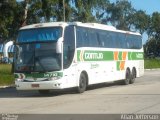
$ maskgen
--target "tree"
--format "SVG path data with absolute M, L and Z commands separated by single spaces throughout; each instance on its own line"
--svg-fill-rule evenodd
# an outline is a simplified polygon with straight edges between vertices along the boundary
M 41 21 L 41 18 L 43 15 L 42 11 L 43 13 L 42 8 L 42 2 L 39 0 L 38 0 L 34 1 L 36 0 L 32 1 L 30 0 L 28 3 L 29 8 L 28 9 L 27 15 L 26 22 L 27 25 L 31 24 L 38 23 Z M 24 7 L 25 9 L 25 6 Z
M 19 28 L 23 26 L 22 25 L 24 21 L 23 14 L 24 16 L 23 5 L 23 4 L 19 2 L 19 4 L 17 1 L 16 6 L 14 10 L 14 17 L 13 15 L 14 18 L 11 25 L 10 23 L 8 27 L 11 29 L 9 29 L 9 33 L 8 37 L 12 39 L 13 40 L 15 40 L 18 32 Z
M 160 41 L 158 41 L 154 38 L 149 39 L 148 41 L 144 46 L 144 51 L 146 56 L 149 57 L 151 55 L 153 56 L 151 57 L 156 57 L 160 56 Z
M 150 21 L 148 29 L 149 39 L 147 43 L 146 42 L 145 46 L 147 49 L 146 48 L 146 53 L 151 53 L 155 56 L 154 57 L 160 56 L 160 28 L 159 30 L 160 26 L 160 13 L 156 12 L 154 12 L 150 18 Z
M 27 24 L 30 24 L 42 22 L 61 21 L 63 21 L 63 0 L 37 0 L 35 1 L 31 1 L 29 2 L 29 6 L 27 20 Z M 66 21 L 70 21 L 72 10 L 70 2 L 72 0 L 65 0 L 65 11 Z
M 95 22 L 96 20 L 96 16 L 93 14 L 96 13 L 98 14 L 97 11 L 98 8 L 99 10 L 102 8 L 103 11 L 104 8 L 101 7 L 105 7 L 103 6 L 103 2 L 104 3 L 108 2 L 105 0 L 74 0 L 73 3 L 75 5 L 72 5 L 76 7 L 74 7 L 73 16 L 73 20 L 71 21 L 75 21 L 88 22 Z
M 150 20 L 149 33 L 149 35 L 153 37 L 157 40 L 160 40 L 160 13 L 156 12 L 155 11 L 152 15 L 151 19 Z
M 117 0 L 116 3 L 113 3 L 108 6 L 108 8 L 106 8 L 106 11 L 108 14 L 106 18 L 106 22 L 109 23 L 110 23 L 114 26 L 119 29 L 128 30 L 130 30 L 132 26 L 133 22 L 133 17 L 132 17 L 135 12 L 136 12 L 134 8 L 132 7 L 131 3 L 125 0 Z
M 133 21 L 135 29 L 136 30 L 137 30 L 142 34 L 146 31 L 148 30 L 149 24 L 149 19 L 150 19 L 149 15 L 147 15 L 144 11 L 140 10 L 138 11 L 136 11 L 133 16 L 132 16 L 134 21 Z
M 64 0 L 64 6 L 63 4 L 63 0 L 58 0 L 58 1 L 55 5 L 55 13 L 54 17 L 56 21 L 66 21 L 69 22 L 72 20 L 72 14 L 74 9 L 73 8 L 71 5 L 72 0 Z M 64 14 L 63 10 L 64 11 L 65 8 L 65 15 Z M 64 16 L 65 16 L 65 20 L 64 20 Z
M 13 29 L 9 27 L 13 24 L 14 18 L 14 13 L 16 6 L 16 0 L 11 0 L 5 1 L 7 0 L 1 0 L 0 3 L 0 42 L 6 41 L 8 37 L 9 38 L 10 38 L 9 33 L 10 29 Z
M 108 0 L 99 0 L 97 5 L 96 5 L 94 9 L 96 21 L 100 23 L 107 23 L 106 19 L 105 19 L 107 15 L 106 9 L 111 5 L 110 1 Z

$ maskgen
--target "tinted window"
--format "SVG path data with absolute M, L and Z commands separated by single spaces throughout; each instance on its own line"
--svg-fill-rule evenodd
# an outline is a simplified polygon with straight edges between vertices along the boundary
M 57 54 L 56 51 L 56 43 L 54 42 L 51 42 L 47 43 L 33 43 L 16 45 L 15 47 L 16 53 L 15 58 L 15 62 L 16 68 L 15 66 L 15 71 L 20 72 L 42 72 L 53 71 L 60 70 L 61 68 L 61 54 Z
M 99 30 L 98 35 L 100 46 L 105 47 L 105 43 L 106 45 L 109 44 L 104 41 L 107 41 L 107 35 L 104 31 L 100 31 Z
M 119 45 L 119 48 L 126 48 L 126 38 L 125 34 L 119 33 L 117 33 L 117 36 L 119 37 L 117 37 Z
M 126 38 L 127 44 L 127 48 L 132 49 L 140 49 L 142 47 L 142 43 L 141 36 L 133 35 L 127 35 Z
M 100 45 L 99 46 L 98 35 L 97 37 L 98 34 L 96 30 L 89 30 L 88 35 L 89 33 L 89 46 L 92 47 L 99 47 Z
M 142 47 L 142 43 L 141 36 L 128 34 L 124 33 L 120 33 L 111 31 L 108 31 L 96 29 L 81 27 L 77 27 L 76 31 L 77 39 L 77 47 L 97 47 L 114 48 L 131 49 L 140 49 Z
M 88 29 L 87 28 L 77 27 L 76 29 L 76 33 L 77 45 L 75 46 L 80 47 L 88 47 L 89 45 L 88 31 Z

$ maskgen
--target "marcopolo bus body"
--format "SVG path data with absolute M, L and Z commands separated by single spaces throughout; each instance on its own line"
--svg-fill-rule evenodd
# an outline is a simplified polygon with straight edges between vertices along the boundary
M 118 30 L 114 27 L 95 23 L 84 23 L 76 22 L 72 23 L 58 22 L 54 22 L 52 23 L 43 23 L 26 26 L 21 28 L 17 37 L 15 51 L 16 51 L 14 64 L 15 68 L 15 82 L 17 90 L 38 90 L 42 93 L 45 93 L 52 89 L 60 89 L 76 87 L 78 92 L 84 92 L 88 85 L 112 81 L 116 81 L 120 80 L 124 84 L 134 83 L 136 77 L 141 77 L 144 73 L 144 67 L 143 52 L 141 35 L 139 33 L 135 33 L 126 31 Z

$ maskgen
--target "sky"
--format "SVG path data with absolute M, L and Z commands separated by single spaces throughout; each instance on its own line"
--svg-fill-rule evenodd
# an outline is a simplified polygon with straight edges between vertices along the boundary
M 160 12 L 160 0 L 128 0 L 131 1 L 132 5 L 135 9 L 140 10 L 140 9 L 146 11 L 147 14 L 152 15 L 153 12 Z
M 127 0 L 130 1 L 133 7 L 137 10 L 142 10 L 147 11 L 145 12 L 149 15 L 152 15 L 152 13 L 158 11 L 156 12 L 160 12 L 160 0 Z M 110 2 L 114 2 L 117 0 L 110 0 Z

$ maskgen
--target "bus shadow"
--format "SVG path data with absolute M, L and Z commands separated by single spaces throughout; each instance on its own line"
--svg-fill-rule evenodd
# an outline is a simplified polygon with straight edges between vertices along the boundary
M 87 87 L 87 91 L 89 91 L 103 88 L 110 87 L 121 86 L 121 83 L 119 82 L 109 82 L 107 83 L 101 83 L 92 85 Z
M 6 88 L 0 88 L 0 98 L 24 98 L 24 97 L 28 98 L 33 97 L 54 97 L 63 95 L 72 94 L 79 94 L 76 92 L 76 88 L 67 89 L 61 90 L 51 90 L 50 93 L 42 95 L 43 94 L 41 94 L 37 91 L 19 91 L 15 89 L 17 88 L 13 87 L 8 87 Z M 102 83 L 100 84 L 99 84 L 88 86 L 86 92 L 89 91 L 90 91 L 103 88 L 108 87 L 119 86 L 119 84 L 115 83 Z
M 28 91 L 22 91 L 24 90 L 20 91 L 16 90 L 16 88 L 14 87 L 9 87 L 7 88 L 0 88 L 0 98 L 22 98 L 27 97 L 25 98 L 38 97 L 54 97 L 67 94 L 74 94 L 74 93 L 73 91 L 69 89 L 65 90 L 61 90 L 55 91 L 51 90 L 50 93 L 46 94 L 43 94 L 45 95 L 39 93 L 39 92 L 35 90 L 34 92 L 34 90 Z

